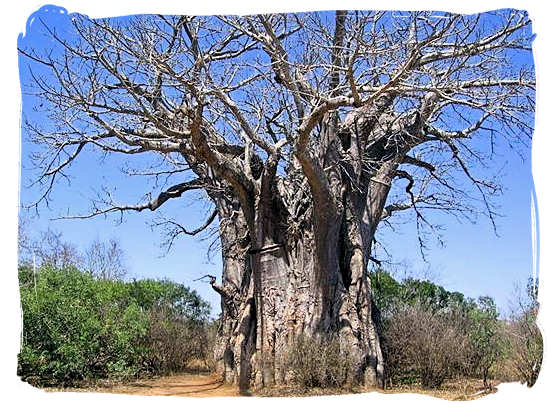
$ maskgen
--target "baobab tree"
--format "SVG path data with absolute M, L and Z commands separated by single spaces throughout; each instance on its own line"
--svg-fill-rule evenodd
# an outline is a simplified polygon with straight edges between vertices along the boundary
M 119 204 L 109 192 L 94 201 L 89 211 L 70 216 L 84 218 L 116 212 L 156 210 L 191 191 L 203 192 L 213 207 L 205 223 L 193 230 L 174 220 L 165 220 L 173 237 L 179 234 L 194 235 L 217 223 L 223 261 L 222 281 L 211 280 L 212 286 L 221 296 L 222 314 L 217 347 L 218 365 L 226 380 L 245 388 L 284 381 L 285 374 L 278 359 L 298 335 L 337 338 L 354 365 L 350 380 L 370 385 L 383 384 L 384 367 L 368 273 L 369 262 L 377 262 L 373 248 L 378 227 L 409 210 L 418 226 L 421 249 L 425 235 L 437 229 L 427 216 L 431 209 L 469 217 L 480 210 L 493 222 L 496 214 L 491 197 L 500 192 L 499 184 L 478 174 L 493 146 L 508 144 L 517 149 L 528 143 L 532 132 L 535 84 L 531 55 L 531 23 L 525 12 L 506 10 L 474 15 L 427 12 L 338 12 L 214 17 L 152 16 L 93 20 L 81 15 L 72 16 L 72 30 L 60 33 L 43 21 L 43 30 L 51 38 L 50 49 L 20 46 L 22 62 L 32 74 L 24 90 L 41 99 L 41 111 L 50 124 L 25 121 L 25 133 L 43 148 L 34 157 L 42 190 L 35 207 L 47 201 L 57 179 L 88 150 L 127 155 L 153 154 L 162 160 L 143 173 L 182 179 L 142 204 Z

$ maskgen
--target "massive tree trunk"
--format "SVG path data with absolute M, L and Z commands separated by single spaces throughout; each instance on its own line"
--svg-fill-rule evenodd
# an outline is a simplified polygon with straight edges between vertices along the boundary
M 366 197 L 350 190 L 343 192 L 342 206 L 325 216 L 330 219 L 318 224 L 308 188 L 304 180 L 300 189 L 287 179 L 275 178 L 269 193 L 259 195 L 255 201 L 253 223 L 248 220 L 237 198 L 228 202 L 227 198 L 218 201 L 223 262 L 223 279 L 221 284 L 212 284 L 222 297 L 222 313 L 217 346 L 218 371 L 223 374 L 227 382 L 237 384 L 242 390 L 290 381 L 282 361 L 297 337 L 303 335 L 320 338 L 336 338 L 353 364 L 353 371 L 349 376 L 350 381 L 368 385 L 382 386 L 384 379 L 384 363 L 380 347 L 367 269 L 375 230 L 380 219 L 391 181 L 390 177 L 383 179 L 378 178 L 368 183 Z M 382 173 L 389 168 L 385 166 L 378 170 Z
M 290 381 L 282 361 L 297 337 L 304 336 L 322 339 L 336 338 L 352 365 L 348 381 L 373 386 L 384 386 L 384 366 L 367 268 L 377 226 L 381 220 L 393 177 L 399 176 L 398 165 L 418 138 L 407 134 L 416 132 L 410 127 L 404 132 L 402 123 L 396 128 L 395 117 L 386 113 L 394 97 L 388 96 L 378 100 L 373 104 L 353 110 L 342 124 L 329 112 L 319 126 L 321 159 L 298 147 L 285 176 L 278 176 L 269 161 L 251 177 L 256 181 L 254 191 L 246 193 L 240 190 L 233 199 L 227 196 L 216 200 L 220 219 L 220 235 L 223 251 L 224 270 L 222 285 L 212 284 L 222 297 L 222 317 L 218 345 L 219 370 L 228 382 L 238 384 L 242 390 Z M 396 135 L 402 137 L 400 150 L 387 146 Z

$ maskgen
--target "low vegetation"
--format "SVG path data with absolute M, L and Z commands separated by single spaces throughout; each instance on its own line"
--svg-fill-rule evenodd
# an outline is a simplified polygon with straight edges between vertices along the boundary
M 98 279 L 73 267 L 61 269 L 47 266 L 41 267 L 35 275 L 30 267 L 24 266 L 19 269 L 21 300 L 23 315 L 23 330 L 18 372 L 22 379 L 36 385 L 73 385 L 80 382 L 104 378 L 117 379 L 132 378 L 146 374 L 165 374 L 182 370 L 193 360 L 198 359 L 206 363 L 212 341 L 208 316 L 211 308 L 193 291 L 182 285 L 165 280 L 138 280 L 127 282 L 119 280 Z
M 485 389 L 489 390 L 493 379 L 504 381 L 516 380 L 531 386 L 535 383 L 542 360 L 542 337 L 536 323 L 538 304 L 536 298 L 537 292 L 532 283 L 527 286 L 527 299 L 519 299 L 519 304 L 506 319 L 500 317 L 493 299 L 487 296 L 475 300 L 466 298 L 460 293 L 448 291 L 432 282 L 408 279 L 398 283 L 388 272 L 380 270 L 372 275 L 374 300 L 380 311 L 380 324 L 383 350 L 386 358 L 386 376 L 387 386 L 419 383 L 425 388 L 439 388 L 444 381 L 458 377 L 482 379 Z
M 312 388 L 316 387 L 325 388 L 343 388 L 349 381 L 353 367 L 349 357 L 341 346 L 336 338 L 321 339 L 304 336 L 299 336 L 290 347 L 291 347 L 283 361 L 290 380 L 302 387 L 306 388 Z
M 525 383 L 530 387 L 534 385 L 536 381 L 541 367 L 543 354 L 543 342 L 541 333 L 536 323 L 538 308 L 537 296 L 538 292 L 538 283 L 530 279 L 527 289 L 527 297 L 518 299 L 516 311 L 512 314 L 511 318 L 503 332 L 506 343 L 505 348 L 507 356 L 511 365 L 511 372 L 520 380 Z

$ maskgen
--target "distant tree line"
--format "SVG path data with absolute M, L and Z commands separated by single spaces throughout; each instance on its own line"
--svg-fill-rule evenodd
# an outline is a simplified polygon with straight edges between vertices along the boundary
M 36 237 L 31 237 L 29 228 L 30 224 L 27 219 L 22 218 L 19 220 L 18 237 L 19 261 L 20 265 L 47 266 L 58 268 L 76 267 L 90 274 L 95 278 L 106 279 L 123 279 L 128 273 L 128 268 L 124 251 L 118 239 L 114 238 L 105 241 L 95 238 L 83 252 L 79 251 L 76 245 L 64 239 L 62 233 L 49 228 L 45 231 L 40 231 Z

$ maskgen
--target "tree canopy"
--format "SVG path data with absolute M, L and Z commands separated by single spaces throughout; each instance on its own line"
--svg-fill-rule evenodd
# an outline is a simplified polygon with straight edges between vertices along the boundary
M 31 82 L 23 83 L 25 91 L 43 99 L 40 109 L 51 125 L 25 121 L 25 128 L 35 141 L 45 147 L 34 157 L 43 194 L 35 203 L 46 201 L 55 182 L 86 148 L 128 155 L 148 153 L 158 156 L 147 170 L 128 169 L 128 173 L 186 178 L 140 204 L 120 204 L 110 192 L 99 195 L 90 212 L 69 215 L 90 216 L 108 212 L 155 210 L 169 200 L 199 187 L 217 193 L 226 186 L 206 180 L 211 170 L 234 190 L 243 205 L 260 191 L 259 177 L 265 171 L 289 180 L 306 177 L 317 206 L 338 203 L 340 189 L 326 163 L 331 151 L 322 127 L 328 125 L 327 116 L 341 122 L 337 176 L 348 175 L 353 186 L 362 187 L 361 177 L 375 177 L 381 161 L 398 151 L 405 154 L 393 178 L 404 180 L 404 185 L 382 211 L 382 220 L 402 210 L 415 209 L 420 228 L 436 230 L 424 217 L 423 210 L 444 210 L 468 217 L 481 208 L 493 221 L 495 212 L 490 196 L 501 191 L 498 182 L 476 176 L 471 165 L 485 167 L 495 145 L 527 143 L 532 131 L 534 103 L 534 74 L 531 60 L 521 55 L 531 50 L 530 22 L 525 12 L 503 10 L 470 16 L 430 12 L 368 12 L 283 14 L 236 17 L 140 16 L 116 19 L 91 20 L 81 15 L 73 15 L 69 34 L 43 23 L 43 31 L 53 40 L 51 49 L 20 49 L 24 65 L 30 69 Z M 391 111 L 377 118 L 375 133 L 356 150 L 347 135 L 356 125 L 375 125 L 365 114 L 375 108 Z M 204 226 L 191 230 L 167 219 L 171 236 L 198 233 L 211 224 L 218 210 L 214 206 Z M 476 147 L 467 141 L 482 134 L 483 147 Z M 393 150 L 384 157 L 375 151 L 380 147 Z M 464 184 L 470 181 L 475 193 Z

